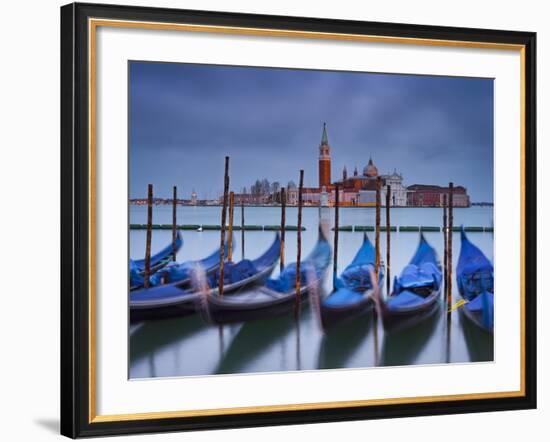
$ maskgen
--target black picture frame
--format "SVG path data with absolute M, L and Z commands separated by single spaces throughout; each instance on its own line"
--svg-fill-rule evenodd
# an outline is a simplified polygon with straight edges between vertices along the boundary
M 71 438 L 123 434 L 229 428 L 433 415 L 536 408 L 536 146 L 536 33 L 524 32 L 338 20 L 155 8 L 74 3 L 61 7 L 61 433 Z M 90 307 L 89 303 L 90 261 L 90 246 L 88 233 L 90 224 L 89 152 L 87 148 L 89 136 L 89 87 L 88 80 L 89 34 L 88 19 L 93 18 L 170 23 L 180 23 L 262 29 L 275 29 L 321 33 L 368 35 L 406 38 L 520 45 L 524 52 L 524 214 L 524 289 L 525 293 L 524 374 L 524 396 L 428 402 L 280 411 L 191 417 L 174 417 L 97 422 L 90 418 Z

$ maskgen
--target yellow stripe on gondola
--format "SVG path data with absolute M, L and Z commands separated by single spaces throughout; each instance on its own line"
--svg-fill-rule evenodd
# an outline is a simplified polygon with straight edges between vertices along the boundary
M 468 301 L 464 299 L 461 299 L 458 301 L 453 305 L 452 305 L 448 311 L 448 313 L 450 313 L 459 308 L 463 306 L 469 302 L 470 301 Z

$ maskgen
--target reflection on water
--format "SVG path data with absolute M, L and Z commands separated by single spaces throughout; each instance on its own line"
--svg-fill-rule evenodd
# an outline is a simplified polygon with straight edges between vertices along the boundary
M 204 375 L 340 368 L 353 368 L 493 360 L 493 337 L 480 330 L 457 311 L 452 312 L 449 329 L 444 308 L 440 306 L 424 321 L 409 329 L 386 334 L 380 321 L 370 312 L 351 321 L 337 326 L 323 334 L 308 304 L 304 302 L 298 322 L 292 313 L 282 317 L 221 326 L 208 325 L 197 315 L 132 324 L 129 330 L 129 368 L 131 378 Z M 184 244 L 178 253 L 178 261 L 202 258 L 219 246 L 219 232 L 182 231 Z M 419 233 L 393 232 L 391 236 L 391 268 L 394 275 L 404 267 L 415 251 Z M 392 209 L 392 225 L 441 225 L 441 209 Z M 178 222 L 182 224 L 219 224 L 219 207 L 179 207 Z M 342 232 L 339 237 L 338 271 L 342 271 L 353 257 L 362 240 L 361 232 Z M 455 209 L 455 224 L 492 226 L 492 209 L 488 208 Z M 262 253 L 273 241 L 273 232 L 246 231 L 246 256 L 252 259 Z M 316 241 L 320 210 L 311 208 L 304 210 L 304 224 L 307 228 L 302 237 L 303 254 L 307 254 Z M 340 209 L 340 225 L 373 225 L 374 209 Z M 247 224 L 277 224 L 280 214 L 278 208 L 247 208 Z M 132 230 L 130 234 L 130 257 L 143 257 L 146 231 Z M 493 235 L 489 233 L 471 233 L 470 237 L 492 261 L 493 257 Z M 170 242 L 171 231 L 154 230 L 152 250 L 156 251 Z M 291 262 L 296 253 L 296 232 L 286 232 L 286 262 Z M 170 223 L 171 207 L 157 206 L 154 210 L 154 223 Z M 443 248 L 442 233 L 429 232 L 424 235 L 441 257 Z M 142 223 L 145 218 L 145 208 L 132 206 L 130 212 L 132 223 Z M 460 249 L 459 234 L 455 232 L 453 257 L 455 267 Z M 381 233 L 381 257 L 385 258 L 385 233 Z M 295 217 L 295 208 L 289 208 L 287 215 L 288 225 Z M 331 277 L 326 276 L 323 290 L 329 294 Z M 330 221 L 333 211 L 325 208 L 321 216 Z M 234 254 L 235 261 L 240 259 L 241 251 L 239 246 Z M 240 232 L 235 232 L 236 244 L 240 244 Z M 452 292 L 456 300 L 456 283 Z
M 494 341 L 492 336 L 481 329 L 466 318 L 464 314 L 459 314 L 459 321 L 464 334 L 465 341 L 467 348 L 470 360 L 475 361 L 492 361 L 494 358 Z
M 247 371 L 246 367 L 262 359 L 267 354 L 276 353 L 280 351 L 279 347 L 283 348 L 284 359 L 287 360 L 286 351 L 286 341 L 289 334 L 294 330 L 295 324 L 294 318 L 290 315 L 279 318 L 275 318 L 262 321 L 251 321 L 243 325 L 233 338 L 214 373 L 233 373 Z M 279 344 L 283 342 L 282 346 Z
M 205 324 L 198 315 L 194 315 L 188 318 L 175 318 L 159 321 L 146 321 L 142 322 L 140 327 L 130 334 L 130 358 L 135 361 L 154 352 L 154 351 L 191 337 L 207 326 Z
M 435 330 L 438 324 L 441 324 L 443 316 L 441 310 L 440 305 L 436 304 L 434 310 L 421 322 L 416 325 L 411 329 L 398 330 L 394 332 L 385 334 L 383 341 L 380 361 L 380 365 L 385 366 L 410 365 L 417 363 Z M 441 358 L 441 353 L 434 349 L 428 352 L 421 363 L 435 363 L 444 362 Z M 440 331 L 444 332 L 445 328 Z M 431 360 L 426 358 L 433 358 Z
M 359 348 L 373 326 L 374 320 L 372 310 L 362 317 L 356 318 L 349 322 L 336 326 L 328 333 L 323 336 L 319 352 L 319 357 L 318 368 L 322 369 L 329 368 L 350 368 L 350 361 Z

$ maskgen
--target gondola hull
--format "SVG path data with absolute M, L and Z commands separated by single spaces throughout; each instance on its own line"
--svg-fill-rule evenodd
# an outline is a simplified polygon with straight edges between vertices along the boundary
M 482 320 L 481 315 L 477 313 L 473 313 L 465 309 L 462 309 L 462 312 L 467 319 L 469 320 L 481 330 L 487 333 L 493 334 L 493 328 L 485 327 L 483 324 Z
M 365 295 L 363 299 L 355 304 L 339 307 L 328 307 L 321 305 L 320 310 L 320 316 L 322 329 L 327 330 L 341 323 L 344 323 L 372 311 L 374 307 L 373 299 L 369 295 Z
M 490 326 L 485 325 L 482 312 L 478 311 L 471 311 L 465 306 L 460 309 L 461 310 L 461 314 L 471 322 L 478 328 L 484 332 L 489 334 L 493 333 L 492 321 Z
M 195 307 L 193 303 L 184 302 L 171 306 L 145 309 L 138 309 L 134 308 L 130 309 L 130 322 L 134 323 L 147 320 L 159 320 L 187 316 L 195 313 Z
M 239 322 L 273 317 L 283 315 L 299 308 L 301 304 L 307 301 L 307 295 L 311 289 L 317 290 L 329 264 L 331 252 L 328 243 L 321 232 L 319 238 L 314 248 L 306 260 L 302 262 L 300 274 L 301 284 L 298 291 L 293 287 L 296 276 L 296 265 L 292 264 L 286 267 L 281 275 L 276 279 L 269 279 L 265 285 L 252 290 L 246 293 L 240 293 L 234 296 L 213 296 L 208 293 L 203 293 L 199 301 L 201 312 L 206 320 L 215 324 L 221 324 Z
M 182 316 L 195 313 L 200 306 L 200 294 L 193 289 L 190 283 L 190 288 L 177 296 L 169 297 L 163 302 L 159 302 L 152 304 L 138 304 L 134 303 L 130 310 L 130 318 L 131 322 L 149 319 L 161 319 L 178 316 Z M 224 294 L 230 296 L 235 293 L 255 285 L 262 284 L 269 276 L 272 272 L 276 264 L 275 262 L 272 266 L 257 274 L 252 277 L 224 286 Z M 218 288 L 208 290 L 208 296 L 213 297 L 217 296 L 219 292 Z
M 184 282 L 169 284 L 131 293 L 130 300 L 130 321 L 134 322 L 149 319 L 160 319 L 191 314 L 195 312 L 200 305 L 200 297 L 205 295 L 197 290 L 190 278 L 189 279 Z M 280 240 L 277 234 L 275 241 L 265 254 L 254 261 L 260 269 L 253 274 L 238 280 L 224 284 L 224 294 L 230 295 L 241 291 L 254 285 L 263 284 L 273 271 L 278 261 Z M 207 290 L 206 295 L 214 298 L 219 292 L 218 286 Z M 219 265 L 204 274 L 205 277 L 216 275 L 219 270 Z
M 408 328 L 413 327 L 434 315 L 440 310 L 440 290 L 438 290 L 429 295 L 429 300 L 423 305 L 410 310 L 394 311 L 387 309 L 382 309 L 382 312 L 381 316 L 384 329 L 389 333 L 397 332 Z
M 337 287 L 329 296 L 322 300 L 317 295 L 313 304 L 319 316 L 321 327 L 325 332 L 338 324 L 346 322 L 372 311 L 374 304 L 371 296 L 375 285 L 380 286 L 384 279 L 385 269 L 382 263 L 379 268 L 378 284 L 374 284 L 372 280 L 375 276 L 376 253 L 365 232 L 363 242 L 350 264 L 345 268 L 340 277 L 335 279 L 333 286 Z
M 287 293 L 282 295 L 278 292 L 269 289 L 265 287 L 260 287 L 247 295 L 256 298 L 255 302 L 250 302 L 245 299 L 238 299 L 239 297 L 232 297 L 227 299 L 208 296 L 208 299 L 203 299 L 200 303 L 207 303 L 206 308 L 202 307 L 203 315 L 208 322 L 215 324 L 226 324 L 278 317 L 294 311 L 298 306 L 307 302 L 307 288 L 301 289 L 298 297 L 295 293 Z
M 362 294 L 358 301 L 339 305 L 328 305 L 324 302 L 320 302 L 318 307 L 315 306 L 319 311 L 321 326 L 324 331 L 327 331 L 339 324 L 345 323 L 370 312 L 374 309 L 373 291 L 372 289 Z M 378 285 L 382 284 L 384 277 L 384 269 L 382 266 L 381 268 Z
M 461 233 L 461 251 L 459 257 L 456 276 L 458 289 L 460 295 L 465 302 L 461 309 L 463 315 L 480 329 L 487 333 L 493 334 L 494 324 L 494 269 L 492 264 L 478 247 L 471 243 L 462 228 Z
M 376 307 L 386 332 L 390 333 L 415 326 L 438 312 L 440 307 L 440 300 L 442 277 L 441 268 L 435 250 L 427 242 L 421 232 L 419 244 L 415 253 L 409 263 L 403 270 L 399 277 L 394 280 L 393 292 L 386 300 L 382 300 L 378 290 L 376 294 Z
M 169 244 L 160 251 L 154 255 L 150 259 L 150 264 L 152 272 L 157 270 L 169 263 L 172 256 L 173 251 L 172 244 Z M 175 245 L 176 247 L 176 254 L 183 244 L 183 240 L 179 231 L 178 230 L 176 237 Z M 145 267 L 145 259 L 132 260 L 134 264 L 140 271 L 144 271 Z

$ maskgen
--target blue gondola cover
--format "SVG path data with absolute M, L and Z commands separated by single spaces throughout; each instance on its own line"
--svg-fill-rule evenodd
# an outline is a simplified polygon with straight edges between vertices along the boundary
M 457 267 L 457 284 L 460 295 L 469 302 L 465 305 L 465 309 L 470 313 L 469 317 L 480 326 L 488 332 L 492 332 L 494 324 L 494 269 L 492 264 L 479 248 L 469 241 L 463 229 L 461 231 L 461 250 Z
M 393 295 L 386 302 L 386 306 L 389 311 L 410 310 L 408 309 L 420 308 L 433 302 L 433 298 L 423 296 L 421 289 L 426 289 L 430 294 L 440 289 L 442 278 L 441 268 L 434 248 L 426 241 L 422 233 L 420 235 L 420 241 L 415 254 L 399 276 L 394 279 Z

